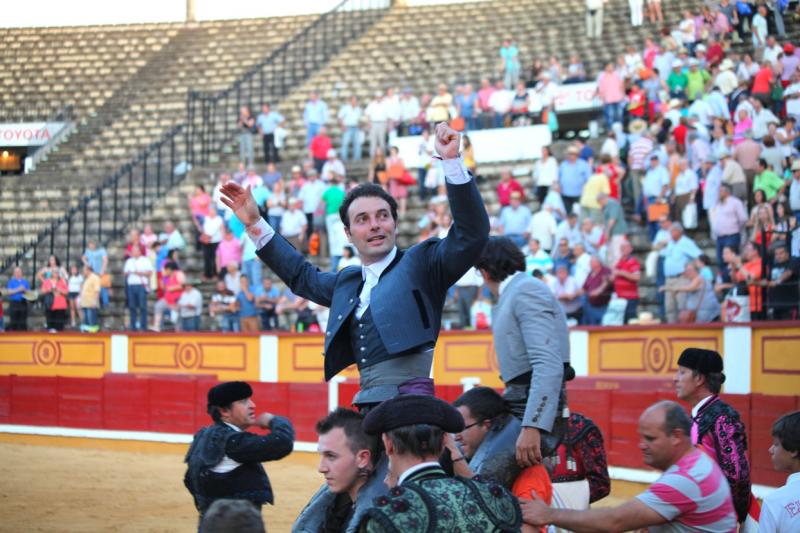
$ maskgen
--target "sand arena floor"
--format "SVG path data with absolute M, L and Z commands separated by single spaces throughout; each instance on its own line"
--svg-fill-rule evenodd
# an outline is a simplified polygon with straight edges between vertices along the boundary
M 143 443 L 116 443 L 3 435 L 0 439 L 0 463 L 4 466 L 0 479 L 0 532 L 196 532 L 197 516 L 189 494 L 182 483 L 185 468 L 182 461 L 186 446 Z M 317 455 L 308 453 L 294 453 L 282 461 L 265 464 L 276 495 L 276 506 L 265 506 L 263 514 L 268 532 L 288 532 L 294 519 L 321 483 L 321 477 L 316 471 Z M 634 495 L 638 489 L 630 484 L 614 483 L 613 497 L 605 499 L 607 504 L 621 502 L 620 496 Z

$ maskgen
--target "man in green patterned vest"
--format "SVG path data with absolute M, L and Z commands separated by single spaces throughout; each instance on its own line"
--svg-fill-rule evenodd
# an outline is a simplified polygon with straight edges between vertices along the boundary
M 518 502 L 507 490 L 497 483 L 474 478 L 449 477 L 437 461 L 443 450 L 446 433 L 456 433 L 464 430 L 464 421 L 459 411 L 447 403 L 432 396 L 408 394 L 395 397 L 380 404 L 366 416 L 363 426 L 366 433 L 381 436 L 389 462 L 387 482 L 391 487 L 388 495 L 376 498 L 360 525 L 360 531 L 368 533 L 447 533 L 457 531 L 479 531 L 487 533 L 516 532 L 520 530 L 521 514 Z M 466 460 L 463 456 L 454 461 Z

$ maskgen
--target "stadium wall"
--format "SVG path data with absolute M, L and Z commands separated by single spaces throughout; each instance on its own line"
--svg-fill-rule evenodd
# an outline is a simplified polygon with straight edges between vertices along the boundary
M 252 383 L 257 408 L 288 416 L 297 427 L 298 451 L 315 451 L 314 423 L 335 405 L 349 406 L 358 388 L 357 373 L 351 368 L 327 384 L 322 380 L 322 335 L 313 334 L 229 335 L 198 332 L 192 335 L 116 333 L 90 335 L 62 334 L 0 334 L 0 433 L 185 443 L 198 428 L 208 423 L 205 407 L 207 390 L 220 380 L 244 379 Z M 784 476 L 773 471 L 768 454 L 771 423 L 784 412 L 800 409 L 800 365 L 795 354 L 800 353 L 800 325 L 796 323 L 697 327 L 575 328 L 571 333 L 573 358 L 579 377 L 568 385 L 570 408 L 593 418 L 604 433 L 613 476 L 645 482 L 656 473 L 643 471 L 638 445 L 637 420 L 644 408 L 660 399 L 674 399 L 671 380 L 680 351 L 688 345 L 714 348 L 724 353 L 727 378 L 724 397 L 739 410 L 747 428 L 754 482 L 767 487 L 782 485 Z M 500 387 L 490 333 L 481 332 L 443 332 L 437 345 L 433 372 L 438 396 L 451 402 L 466 388 L 479 384 Z

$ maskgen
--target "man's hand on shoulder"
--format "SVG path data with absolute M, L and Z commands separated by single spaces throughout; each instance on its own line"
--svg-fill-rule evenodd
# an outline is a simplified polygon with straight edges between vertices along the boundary
M 460 140 L 460 133 L 448 126 L 444 121 L 436 125 L 435 134 L 435 151 L 444 159 L 454 159 L 459 156 Z
M 264 429 L 268 429 L 274 417 L 274 415 L 270 413 L 265 412 L 258 416 L 256 423 L 260 428 Z
M 257 223 L 261 217 L 259 213 L 258 208 L 252 195 L 249 186 L 245 189 L 235 182 L 231 181 L 222 186 L 220 190 L 222 194 L 221 201 L 232 210 L 239 220 L 247 227 L 251 226 Z

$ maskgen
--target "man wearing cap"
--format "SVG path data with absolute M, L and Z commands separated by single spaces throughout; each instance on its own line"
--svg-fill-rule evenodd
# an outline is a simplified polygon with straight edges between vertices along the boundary
M 274 504 L 274 498 L 269 480 L 261 463 L 265 461 L 279 460 L 292 452 L 295 435 L 289 419 L 264 412 L 256 418 L 251 386 L 243 381 L 221 383 L 211 388 L 208 393 L 207 411 L 215 423 L 197 432 L 184 460 L 188 465 L 184 480 L 184 484 L 193 496 L 196 507 L 202 516 L 215 500 L 224 498 L 241 499 L 252 502 L 259 509 L 265 503 Z M 254 425 L 271 431 L 268 435 L 259 435 L 245 430 Z
M 346 177 L 346 169 L 344 163 L 337 156 L 336 150 L 330 149 L 327 154 L 327 160 L 323 165 L 320 177 L 323 183 L 328 183 L 333 175 L 338 176 L 342 178 Z
M 559 168 L 559 181 L 561 188 L 562 195 L 567 213 L 573 212 L 573 205 L 579 201 L 585 184 L 588 180 L 591 174 L 591 168 L 585 160 L 579 158 L 580 150 L 577 146 L 572 145 L 567 148 L 566 152 L 567 158 L 560 163 Z
M 479 531 L 488 533 L 519 531 L 522 524 L 518 501 L 496 482 L 448 476 L 437 461 L 445 448 L 446 433 L 458 433 L 464 430 L 464 420 L 459 411 L 445 402 L 433 396 L 410 394 L 387 400 L 371 411 L 364 420 L 364 430 L 367 434 L 380 435 L 389 460 L 389 473 L 387 477 L 395 485 L 386 496 L 377 498 L 361 524 L 359 531 L 369 533 L 400 531 L 405 533 Z
M 739 523 L 743 522 L 747 516 L 751 503 L 750 467 L 747 452 L 746 430 L 737 411 L 718 396 L 725 380 L 722 357 L 715 351 L 697 348 L 688 348 L 683 351 L 678 360 L 678 369 L 674 378 L 677 398 L 692 405 L 692 426 L 691 430 L 692 444 L 698 446 L 716 460 L 728 482 Z
M 293 293 L 330 308 L 330 315 L 324 343 L 326 381 L 355 362 L 359 368 L 361 389 L 353 402 L 366 408 L 403 392 L 434 392 L 430 374 L 434 346 L 440 330 L 442 309 L 448 290 L 473 264 L 488 240 L 489 224 L 482 198 L 472 177 L 465 169 L 459 153 L 459 134 L 443 123 L 437 126 L 436 147 L 446 179 L 453 224 L 444 239 L 430 239 L 401 252 L 395 244 L 397 228 L 397 202 L 376 184 L 361 184 L 348 193 L 339 211 L 348 239 L 358 250 L 363 266 L 345 268 L 338 272 L 322 272 L 308 262 L 261 218 L 251 196 L 239 186 L 231 183 L 223 189 L 226 203 L 246 225 L 248 234 L 255 241 L 259 256 L 289 287 Z
M 547 285 L 525 273 L 525 258 L 509 239 L 502 237 L 491 237 L 476 265 L 483 276 L 487 287 L 498 300 L 492 311 L 492 327 L 496 354 L 501 377 L 506 387 L 504 397 L 513 415 L 521 420 L 522 429 L 516 441 L 516 459 L 521 468 L 539 463 L 556 448 L 565 425 L 566 407 L 566 390 L 563 382 L 571 375 L 568 332 L 564 312 Z
M 720 154 L 720 162 L 723 170 L 721 179 L 722 183 L 729 185 L 734 196 L 745 202 L 747 201 L 748 191 L 746 174 L 741 164 L 733 158 L 730 150 L 724 149 Z

